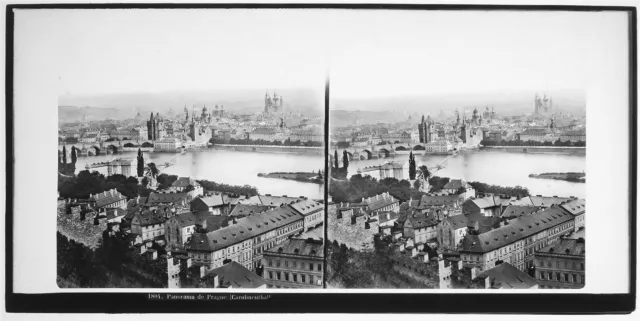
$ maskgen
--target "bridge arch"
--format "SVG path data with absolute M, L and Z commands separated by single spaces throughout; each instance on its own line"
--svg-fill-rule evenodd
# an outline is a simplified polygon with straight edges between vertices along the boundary
M 403 146 L 399 146 L 395 148 L 395 151 L 406 151 L 407 149 L 407 148 Z
M 114 154 L 118 153 L 118 146 L 116 146 L 112 144 L 107 146 L 107 150 L 112 152 Z
M 413 150 L 425 150 L 425 147 L 421 145 L 417 145 L 413 147 Z
M 101 151 L 99 147 L 95 145 L 93 145 L 89 147 L 88 150 L 89 153 L 93 153 L 94 156 L 99 156 Z
M 378 150 L 378 154 L 379 158 L 386 158 L 390 156 L 390 151 L 388 149 L 384 148 Z
M 359 154 L 359 158 L 362 160 L 369 160 L 373 158 L 373 153 L 367 149 L 363 149 Z

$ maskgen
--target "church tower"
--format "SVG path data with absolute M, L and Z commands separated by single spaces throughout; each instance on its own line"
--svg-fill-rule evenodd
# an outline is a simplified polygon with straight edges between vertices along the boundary
M 154 133 L 155 123 L 153 115 L 153 113 L 151 113 L 149 121 L 147 121 L 147 127 L 148 135 L 148 139 L 153 141 L 154 140 Z

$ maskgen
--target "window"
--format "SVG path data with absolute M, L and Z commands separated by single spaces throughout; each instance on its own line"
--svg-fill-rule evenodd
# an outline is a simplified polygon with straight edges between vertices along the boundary
M 580 270 L 584 270 L 584 263 L 580 263 Z
M 276 272 L 276 276 L 277 280 L 281 280 L 281 272 Z
M 293 264 L 293 268 L 297 268 L 297 263 L 298 262 L 294 261 L 291 263 Z
M 273 272 L 271 271 L 268 272 L 268 277 L 269 279 L 273 279 Z
M 279 267 L 280 267 L 280 260 L 276 260 L 276 266 Z
M 546 264 L 548 268 L 549 266 L 549 269 L 552 265 L 551 260 L 547 260 L 547 264 Z
M 556 268 L 560 268 L 560 262 L 558 261 L 554 262 L 556 263 Z
M 304 283 L 306 282 L 306 276 L 305 275 L 301 275 L 301 282 Z
M 286 259 L 284 262 L 284 266 L 287 267 L 289 267 L 289 263 Z
M 309 275 L 309 284 L 313 284 L 313 278 L 315 278 L 311 275 Z
M 293 282 L 298 282 L 297 277 L 297 275 L 296 274 L 292 274 Z
M 320 271 L 322 271 L 322 264 L 318 264 L 317 270 Z
M 289 273 L 286 273 L 285 271 L 284 275 L 285 281 L 289 281 Z

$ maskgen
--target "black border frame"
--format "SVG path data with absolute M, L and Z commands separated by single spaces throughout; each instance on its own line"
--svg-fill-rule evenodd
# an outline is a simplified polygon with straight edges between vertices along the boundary
M 6 189 L 5 278 L 6 312 L 68 313 L 94 313 L 98 312 L 115 313 L 225 313 L 238 312 L 261 313 L 277 312 L 298 313 L 344 313 L 349 312 L 384 313 L 491 313 L 570 314 L 630 313 L 636 308 L 636 222 L 637 144 L 637 16 L 635 7 L 610 6 L 530 5 L 463 5 L 409 4 L 196 4 L 150 4 L 130 3 L 126 4 L 12 4 L 6 5 L 6 70 L 5 74 L 6 134 Z M 14 154 L 13 115 L 13 93 L 14 9 L 277 9 L 354 9 L 377 10 L 462 10 L 517 11 L 574 11 L 589 12 L 612 11 L 629 13 L 629 73 L 630 178 L 629 182 L 630 236 L 630 286 L 628 294 L 543 294 L 415 293 L 387 293 L 383 294 L 359 293 L 263 293 L 268 299 L 249 302 L 242 300 L 209 301 L 195 300 L 151 300 L 148 295 L 156 293 L 152 289 L 147 293 L 72 293 L 22 294 L 13 292 L 13 188 L 14 184 L 13 159 Z M 327 78 L 325 92 L 325 152 L 328 153 L 329 113 L 329 78 Z M 261 293 L 232 293 L 236 295 L 257 295 Z M 329 192 L 325 181 L 325 200 Z M 425 304 L 406 304 L 420 301 Z M 329 167 L 325 160 L 325 171 Z

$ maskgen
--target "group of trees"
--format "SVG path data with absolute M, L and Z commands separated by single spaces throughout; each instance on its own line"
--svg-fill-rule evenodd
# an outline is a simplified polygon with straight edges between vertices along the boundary
M 319 147 L 323 146 L 323 142 L 311 141 L 303 141 L 305 142 L 299 140 L 293 141 L 289 138 L 283 141 L 277 140 L 272 141 L 261 139 L 249 139 L 247 138 L 243 139 L 239 139 L 231 138 L 228 144 L 237 145 L 255 145 L 266 146 L 264 145 L 273 146 L 294 146 L 315 147 Z
M 342 159 L 343 165 L 341 168 L 339 165 L 339 158 L 337 150 L 335 150 L 334 153 L 334 162 L 333 166 L 330 167 L 330 173 L 332 178 L 337 179 L 346 179 L 346 178 L 348 174 L 349 158 L 348 154 L 346 150 L 343 151 Z
M 492 185 L 484 183 L 472 181 L 468 183 L 475 189 L 477 193 L 483 193 L 504 194 L 510 196 L 520 196 L 525 197 L 530 195 L 528 188 L 520 186 L 510 187 L 506 186 Z
M 367 175 L 365 176 L 358 174 L 350 177 L 350 180 L 338 181 L 333 181 L 329 186 L 329 192 L 334 202 L 361 202 L 363 198 L 370 197 L 387 192 L 394 197 L 402 202 L 412 199 L 420 199 L 424 193 L 412 188 L 411 184 L 406 180 L 399 180 L 395 178 L 386 178 L 379 181 Z
M 242 185 L 244 186 L 236 185 L 231 185 L 205 180 L 198 180 L 197 182 L 206 190 L 222 192 L 249 196 L 249 197 L 258 195 L 258 191 L 257 188 L 249 185 Z
M 63 146 L 62 155 L 58 154 L 58 171 L 66 175 L 73 175 L 75 172 L 75 166 L 77 159 L 77 150 L 73 145 L 71 148 L 71 161 L 69 164 L 67 161 L 67 151 L 66 146 Z
M 586 141 L 573 142 L 569 141 L 564 141 L 564 142 L 559 139 L 553 142 L 549 141 L 542 142 L 527 140 L 528 141 L 516 140 L 502 140 L 498 141 L 492 140 L 483 140 L 479 143 L 484 146 L 521 146 L 525 147 L 530 146 L 544 146 L 567 147 L 586 147 Z
M 393 248 L 388 245 L 393 242 L 390 236 L 383 236 L 376 234 L 373 239 L 373 248 L 361 251 L 357 251 L 347 248 L 344 244 L 340 244 L 336 241 L 327 244 L 328 259 L 327 261 L 328 283 L 347 288 L 376 288 L 383 287 L 408 288 L 423 287 L 417 281 L 413 280 L 408 277 L 401 274 L 394 269 L 393 257 L 396 255 Z
M 97 194 L 114 188 L 128 198 L 138 197 L 139 192 L 138 180 L 134 177 L 127 177 L 123 175 L 117 174 L 106 177 L 102 174 L 96 171 L 90 172 L 87 169 L 79 172 L 76 176 L 67 177 L 59 175 L 58 180 L 58 190 L 62 198 L 73 198 L 84 199 L 88 198 L 90 194 Z
M 78 143 L 78 138 L 74 137 L 66 137 L 63 141 L 63 142 L 73 144 Z

